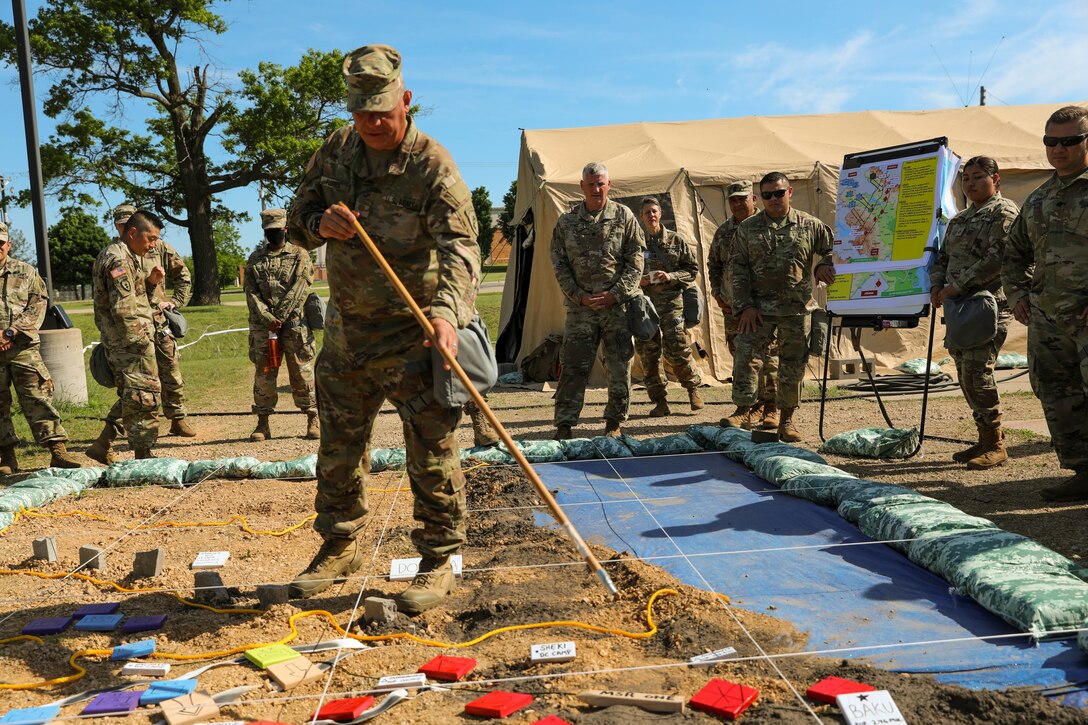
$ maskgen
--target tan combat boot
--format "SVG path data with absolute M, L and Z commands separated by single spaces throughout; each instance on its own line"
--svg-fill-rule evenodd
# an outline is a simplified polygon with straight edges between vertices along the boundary
M 197 434 L 195 430 L 186 418 L 179 418 L 171 421 L 169 431 L 170 434 L 185 437 L 195 437 Z
M 453 570 L 448 557 L 433 559 L 425 556 L 421 562 L 419 571 L 409 588 L 397 597 L 397 608 L 402 612 L 409 615 L 416 615 L 433 608 L 441 603 L 455 588 L 456 584 Z
M 725 427 L 742 428 L 749 431 L 752 427 L 759 408 L 756 406 L 750 406 L 738 405 L 735 411 L 731 415 L 720 420 L 720 426 Z
M 64 441 L 49 442 L 47 446 L 51 453 L 50 466 L 62 468 L 79 468 L 83 465 L 71 456 L 68 452 Z
M 703 400 L 699 394 L 697 388 L 690 388 L 688 392 L 690 407 L 693 411 L 701 410 L 705 405 Z
M 141 460 L 158 458 L 153 453 L 151 447 L 142 447 L 138 448 L 134 448 L 134 456 L 135 460 Z
M 317 412 L 307 412 L 307 429 L 305 435 L 305 439 L 316 440 L 320 438 L 320 430 L 318 416 Z M 266 433 L 270 438 L 270 433 L 266 431 Z M 266 429 L 267 427 L 267 418 L 266 420 Z
M 775 402 L 764 402 L 762 408 L 762 416 L 759 428 L 766 430 L 776 429 L 780 423 L 779 414 Z
M 112 447 L 112 443 L 118 434 L 117 428 L 111 423 L 107 421 L 102 431 L 98 437 L 85 451 L 85 455 L 97 462 L 107 466 L 111 465 L 118 460 Z
M 648 414 L 649 417 L 663 417 L 668 416 L 671 412 L 670 408 L 666 399 L 663 398 L 656 401 L 655 407 L 650 410 Z
M 0 475 L 9 475 L 19 471 L 19 467 L 15 452 L 14 444 L 0 448 Z
M 357 539 L 327 538 L 306 569 L 296 577 L 289 586 L 288 593 L 291 598 L 306 598 L 323 591 L 333 584 L 358 570 L 364 561 L 364 552 Z
M 982 452 L 983 448 L 982 442 L 983 430 L 982 426 L 977 426 L 979 441 L 973 445 L 963 450 L 957 452 L 952 455 L 952 460 L 961 463 L 966 463 L 976 457 Z
M 553 439 L 559 441 L 572 439 L 572 426 L 561 424 L 557 426 Z
M 1008 456 L 1004 441 L 1003 431 L 999 425 L 995 428 L 981 431 L 980 440 L 980 450 L 976 456 L 967 462 L 966 467 L 973 470 L 982 470 L 994 467 L 1007 461 Z
M 257 442 L 271 439 L 271 434 L 269 424 L 269 416 L 265 414 L 258 414 L 258 421 L 254 431 L 250 436 L 251 441 Z
M 799 431 L 793 423 L 793 418 L 796 408 L 783 408 L 781 411 L 780 421 L 778 427 L 779 439 L 784 442 L 794 443 L 802 441 L 803 438 Z
M 1048 501 L 1075 501 L 1088 500 L 1088 470 L 1078 471 L 1075 475 L 1058 485 L 1041 489 L 1041 497 Z
M 613 419 L 606 419 L 606 424 L 603 435 L 607 437 L 618 438 L 622 435 L 620 427 L 620 421 Z
M 482 447 L 495 445 L 499 440 L 499 436 L 485 416 L 483 415 L 482 411 L 477 410 L 471 417 L 471 422 L 473 433 L 474 447 Z

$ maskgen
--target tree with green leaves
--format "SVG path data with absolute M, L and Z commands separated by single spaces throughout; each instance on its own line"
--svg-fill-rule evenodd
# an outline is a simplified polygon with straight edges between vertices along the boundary
M 513 218 L 517 196 L 517 182 L 515 179 L 511 184 L 508 191 L 504 195 L 502 200 L 503 204 L 503 211 L 500 216 L 498 226 L 502 233 L 503 238 L 510 244 L 514 244 L 514 229 L 511 224 Z
M 491 212 L 491 202 L 488 190 L 483 185 L 471 190 L 471 198 L 479 228 L 477 240 L 480 250 L 481 260 L 485 260 L 489 256 L 494 228 Z
M 247 256 L 242 246 L 240 233 L 237 227 L 228 218 L 216 218 L 213 223 L 213 232 L 216 246 L 218 275 L 220 286 L 227 286 L 233 284 L 239 277 L 239 268 L 245 264 Z
M 47 0 L 29 26 L 35 68 L 51 81 L 43 109 L 46 115 L 59 120 L 56 131 L 41 148 L 46 191 L 64 202 L 88 206 L 94 202 L 89 190 L 120 192 L 125 199 L 154 210 L 169 223 L 187 229 L 194 257 L 193 304 L 219 304 L 220 279 L 214 232 L 214 220 L 248 218 L 225 208 L 215 200 L 223 192 L 261 181 L 272 194 L 284 196 L 291 191 L 308 158 L 331 132 L 345 123 L 341 51 L 308 51 L 294 68 L 265 62 L 238 74 L 240 87 L 227 87 L 227 75 L 206 62 L 205 41 L 228 30 L 225 21 L 213 10 L 222 0 Z M 14 66 L 15 48 L 13 27 L 0 22 L 0 56 Z M 137 130 L 143 117 L 144 131 Z
M 34 264 L 36 260 L 36 253 L 33 247 L 27 240 L 24 233 L 18 229 L 9 229 L 9 240 L 11 244 L 9 255 L 14 258 L 29 263 Z
M 48 229 L 51 257 L 64 260 L 63 264 L 53 265 L 52 272 L 54 284 L 58 286 L 70 286 L 90 284 L 92 280 L 93 265 L 98 254 L 111 243 L 111 237 L 100 225 L 95 217 L 77 208 L 64 208 L 60 219 Z

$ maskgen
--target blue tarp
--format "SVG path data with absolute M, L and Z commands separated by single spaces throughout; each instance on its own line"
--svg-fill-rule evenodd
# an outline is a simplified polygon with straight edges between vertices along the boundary
M 1075 638 L 1037 643 L 1026 636 L 986 641 L 971 638 L 1019 633 L 973 601 L 952 592 L 946 581 L 916 565 L 889 546 L 875 543 L 831 509 L 788 495 L 719 452 L 649 458 L 578 461 L 538 465 L 538 473 L 561 505 L 598 503 L 564 508 L 583 538 L 651 560 L 687 584 L 728 594 L 734 605 L 788 621 L 809 636 L 806 649 L 830 657 L 858 658 L 883 669 L 935 675 L 939 680 L 975 689 L 1001 689 L 1012 687 L 1058 688 L 1088 681 L 1088 658 L 1076 648 Z M 736 643 L 706 642 L 707 651 Z M 541 526 L 553 521 L 545 514 L 538 514 Z M 1075 693 L 1066 701 L 1080 706 Z

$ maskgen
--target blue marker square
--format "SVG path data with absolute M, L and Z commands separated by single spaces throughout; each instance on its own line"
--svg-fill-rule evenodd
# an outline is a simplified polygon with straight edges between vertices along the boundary
M 194 678 L 189 680 L 170 680 L 152 683 L 140 696 L 139 701 L 140 706 L 153 705 L 191 693 L 196 690 L 198 683 Z
M 124 691 L 122 692 L 111 692 L 99 694 L 82 710 L 81 715 L 123 714 L 135 710 L 139 703 L 142 692 L 138 691 L 132 692 Z
M 127 633 L 132 633 L 160 629 L 164 624 L 167 618 L 165 614 L 157 615 L 142 615 L 130 617 L 125 620 L 121 628 L 122 632 Z
M 111 660 L 121 660 L 134 659 L 148 656 L 154 653 L 156 648 L 156 641 L 152 639 L 141 640 L 141 641 L 123 644 L 114 648 L 111 654 Z
M 57 705 L 46 705 L 38 707 L 14 709 L 7 712 L 0 720 L 3 725 L 44 725 L 58 717 L 61 707 Z
M 75 629 L 81 631 L 97 631 L 102 632 L 115 630 L 122 620 L 124 615 L 118 614 L 108 614 L 106 615 L 91 615 L 85 616 L 78 620 L 75 625 Z
M 38 618 L 23 627 L 22 633 L 28 635 L 33 635 L 56 634 L 66 630 L 73 620 L 73 617 L 62 617 L 58 618 Z
M 72 615 L 77 618 L 93 615 L 106 615 L 116 613 L 120 606 L 119 602 L 88 604 L 81 607 Z

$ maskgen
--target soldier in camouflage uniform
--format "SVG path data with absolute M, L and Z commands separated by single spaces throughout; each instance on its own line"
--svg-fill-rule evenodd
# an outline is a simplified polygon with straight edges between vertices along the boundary
M 712 296 L 723 313 L 727 345 L 735 364 L 736 354 L 736 338 L 738 334 L 738 323 L 733 311 L 732 298 L 732 269 L 731 260 L 734 239 L 741 223 L 756 213 L 756 200 L 750 180 L 731 183 L 727 188 L 727 200 L 732 216 L 719 226 L 714 235 L 708 254 L 708 268 Z M 772 339 L 770 347 L 761 352 L 762 365 L 759 372 L 758 398 L 761 408 L 759 427 L 763 429 L 775 429 L 780 423 L 776 404 L 778 369 L 777 341 Z M 750 428 L 755 422 L 751 419 L 746 425 Z
M 86 452 L 89 457 L 109 466 L 115 459 L 111 444 L 117 432 L 114 420 L 121 420 L 137 459 L 154 458 L 151 450 L 158 436 L 158 410 L 161 391 L 154 345 L 155 326 L 146 285 L 161 283 L 163 274 L 161 268 L 145 277 L 142 258 L 159 242 L 163 224 L 159 218 L 147 211 L 138 211 L 131 216 L 123 228 L 121 241 L 110 244 L 97 256 L 93 269 L 93 291 L 95 323 L 101 334 L 100 344 L 104 345 L 110 366 L 114 374 L 119 398 L 109 412 L 104 430 Z
M 567 307 L 561 372 L 555 397 L 556 440 L 569 439 L 583 407 L 585 388 L 598 347 L 603 342 L 608 381 L 608 401 L 604 412 L 606 420 L 605 435 L 620 436 L 620 423 L 627 418 L 630 399 L 630 370 L 634 349 L 626 313 L 626 302 L 640 294 L 639 285 L 643 268 L 644 236 L 635 216 L 627 207 L 608 200 L 610 182 L 607 169 L 602 163 L 592 162 L 584 168 L 580 185 L 585 198 L 575 209 L 559 217 L 552 236 L 551 261 Z
M 422 557 L 418 576 L 398 600 L 400 610 L 413 615 L 440 604 L 455 586 L 449 559 L 465 542 L 465 482 L 455 433 L 462 408 L 445 408 L 434 399 L 429 347 L 415 318 L 356 235 L 353 220 L 356 216 L 434 326 L 439 346 L 457 354 L 457 330 L 471 322 L 480 278 L 478 231 L 470 194 L 449 152 L 417 128 L 408 115 L 412 94 L 403 85 L 400 54 L 390 46 L 372 45 L 349 52 L 342 67 L 348 85 L 347 104 L 355 123 L 332 134 L 309 162 L 289 212 L 288 231 L 293 242 L 309 250 L 326 244 L 330 295 L 323 345 L 315 369 L 321 424 L 315 528 L 326 540 L 312 562 L 290 585 L 293 596 L 310 596 L 357 569 L 367 555 L 357 538 L 365 523 L 369 444 L 374 421 L 385 399 L 392 402 L 403 422 L 408 473 L 415 502 L 414 516 L 422 525 L 411 536 Z
M 1015 203 L 1001 195 L 998 165 L 992 158 L 977 155 L 964 163 L 962 174 L 963 191 L 972 204 L 950 221 L 937 259 L 930 272 L 931 303 L 940 308 L 945 300 L 986 290 L 993 293 L 998 303 L 999 315 L 996 335 L 989 343 L 970 348 L 948 348 L 956 364 L 959 384 L 970 407 L 979 435 L 978 443 L 953 455 L 953 460 L 964 463 L 971 469 L 986 469 L 1002 463 L 1008 459 L 1001 424 L 1000 400 L 993 373 L 997 357 L 1006 338 L 1011 315 L 1001 285 L 1001 265 L 1007 234 L 1019 211 Z
M 652 417 L 662 417 L 670 414 L 666 393 L 666 382 L 662 367 L 662 355 L 668 361 L 681 384 L 688 392 L 691 410 L 700 410 L 704 405 L 697 389 L 701 382 L 701 377 L 695 365 L 685 326 L 682 295 L 685 287 L 694 283 L 699 266 L 691 245 L 661 224 L 661 206 L 655 197 L 646 197 L 640 203 L 640 215 L 646 230 L 646 251 L 644 255 L 644 273 L 639 285 L 652 302 L 660 318 L 659 329 L 651 340 L 635 340 L 635 348 L 643 364 L 647 392 L 655 407 L 648 413 Z
M 47 312 L 48 300 L 45 284 L 33 266 L 10 257 L 11 245 L 7 225 L 0 222 L 0 282 L 2 289 L 0 300 L 0 395 L 0 475 L 9 475 L 19 470 L 15 449 L 18 439 L 13 425 L 11 412 L 12 398 L 10 390 L 14 387 L 24 416 L 37 443 L 49 449 L 51 454 L 50 467 L 78 468 L 81 464 L 66 451 L 67 435 L 62 425 L 59 414 L 52 404 L 53 382 L 40 354 L 39 329 Z
M 803 439 L 792 420 L 798 406 L 809 346 L 810 314 L 813 308 L 813 278 L 830 285 L 835 276 L 831 255 L 832 237 L 830 228 L 813 216 L 790 207 L 792 189 L 785 174 L 773 172 L 760 179 L 760 191 L 764 209 L 741 224 L 735 239 L 732 261 L 733 285 L 733 307 L 738 319 L 738 334 L 732 399 L 737 408 L 733 414 L 722 421 L 725 426 L 742 427 L 758 413 L 757 381 L 761 365 L 761 352 L 766 349 L 777 331 L 780 362 L 778 405 L 781 411 L 778 434 L 782 441 L 797 442 Z
M 259 419 L 250 440 L 260 441 L 272 438 L 268 416 L 273 413 L 278 399 L 277 384 L 279 368 L 268 365 L 270 333 L 277 335 L 280 355 L 287 365 L 294 403 L 307 417 L 306 439 L 318 439 L 320 435 L 316 402 L 312 361 L 315 355 L 314 336 L 303 315 L 303 305 L 311 290 L 313 279 L 313 266 L 308 252 L 286 241 L 286 211 L 282 209 L 270 209 L 260 212 L 266 245 L 252 254 L 247 261 L 244 286 L 249 310 L 249 356 L 255 367 L 253 390 L 254 400 L 253 410 Z
M 1061 467 L 1074 470 L 1076 474 L 1060 484 L 1042 489 L 1042 498 L 1055 501 L 1088 500 L 1088 364 L 1085 352 L 1088 348 L 1088 109 L 1069 105 L 1054 112 L 1047 121 L 1043 141 L 1054 175 L 1028 196 L 1008 235 L 1002 269 L 1002 284 L 1015 318 L 1028 326 L 1028 371 L 1033 389 L 1040 401 Z

